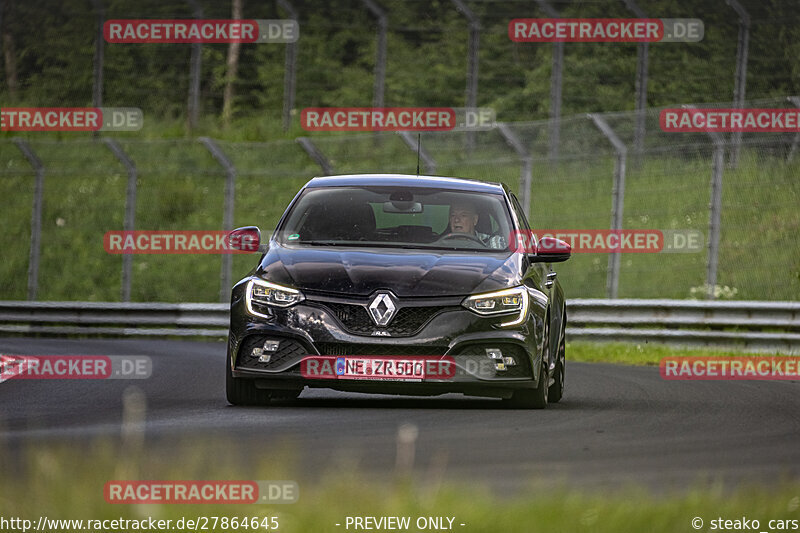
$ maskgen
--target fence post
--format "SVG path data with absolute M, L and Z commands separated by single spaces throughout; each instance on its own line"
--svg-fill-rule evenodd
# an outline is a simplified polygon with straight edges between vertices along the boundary
M 135 164 L 115 140 L 108 138 L 102 138 L 103 141 L 113 154 L 123 165 L 126 169 L 128 175 L 125 210 L 123 226 L 124 231 L 133 231 L 135 228 L 135 215 L 137 188 L 137 169 Z M 129 253 L 124 253 L 123 258 L 121 289 L 121 301 L 126 302 L 130 301 L 132 277 L 132 263 L 133 255 Z
M 553 42 L 550 102 L 550 124 L 548 157 L 551 163 L 555 162 L 559 158 L 560 136 L 560 125 L 562 94 L 562 80 L 564 49 L 564 42 Z M 547 3 L 546 0 L 536 0 L 537 3 L 547 16 L 553 18 L 560 18 L 560 13 Z
M 226 179 L 224 196 L 223 219 L 223 231 L 229 231 L 233 229 L 233 223 L 235 199 L 235 183 L 237 172 L 235 167 L 232 162 L 213 139 L 206 137 L 200 137 L 198 140 L 203 144 L 213 157 L 223 168 L 226 174 Z M 220 280 L 220 302 L 224 303 L 229 301 L 230 295 L 232 272 L 232 253 L 222 253 L 222 260 Z
M 104 36 L 103 31 L 105 15 L 104 8 L 102 4 L 102 0 L 92 0 L 96 12 L 97 22 L 97 26 L 95 36 L 95 47 L 93 59 L 93 96 L 92 94 L 93 107 L 97 108 L 102 107 L 103 85 L 104 51 Z M 96 139 L 99 135 L 99 131 L 94 131 L 93 135 Z
M 297 43 L 292 42 L 286 44 L 285 56 L 284 90 L 283 99 L 283 131 L 287 132 L 291 124 L 291 111 L 294 106 L 296 86 Z M 296 21 L 298 17 L 297 11 L 293 7 L 287 0 L 277 0 L 277 5 L 287 12 L 289 18 Z
M 788 155 L 787 156 L 787 162 L 791 162 L 794 156 L 797 151 L 800 144 L 800 132 L 795 133 L 791 147 Z M 786 98 L 797 107 L 800 108 L 800 97 L 794 96 Z
M 635 107 L 636 113 L 636 121 L 634 135 L 634 151 L 639 159 L 643 150 L 646 125 L 647 92 L 649 61 L 649 42 L 639 42 L 637 49 L 637 65 L 635 85 L 636 95 Z M 639 18 L 648 18 L 647 16 L 633 0 L 624 0 L 627 7 Z
M 479 19 L 461 0 L 451 0 L 461 14 L 468 20 L 469 24 L 468 59 L 466 97 L 466 108 L 473 109 L 477 107 L 479 52 L 480 33 L 481 27 Z M 474 148 L 475 144 L 475 131 L 468 130 L 466 133 L 467 150 L 471 153 Z
M 419 148 L 419 157 L 424 165 L 426 174 L 433 175 L 436 171 L 436 163 L 432 156 L 425 150 L 420 141 Z M 416 154 L 418 145 L 417 141 L 411 133 L 407 131 L 400 131 L 399 134 L 408 147 Z
M 615 148 L 616 155 L 612 193 L 612 212 L 611 229 L 617 231 L 621 230 L 623 225 L 624 198 L 625 188 L 627 148 L 614 131 L 601 116 L 594 114 L 587 115 Z M 618 291 L 621 257 L 621 251 L 609 253 L 609 259 L 606 290 L 608 298 L 614 299 L 618 297 Z
M 734 9 L 740 17 L 739 30 L 737 44 L 737 55 L 735 75 L 734 100 L 734 107 L 741 109 L 744 105 L 746 86 L 746 80 L 749 40 L 749 32 L 751 21 L 750 16 L 741 4 L 736 0 L 726 0 L 726 3 Z M 735 169 L 738 164 L 738 161 L 742 136 L 742 131 L 737 131 L 732 134 L 732 150 L 730 156 L 730 166 Z
M 38 282 L 38 273 L 40 260 L 41 232 L 43 205 L 43 194 L 45 167 L 27 142 L 19 138 L 14 138 L 13 142 L 22 153 L 34 170 L 35 174 L 35 180 L 31 222 L 31 241 L 29 255 L 27 292 L 27 300 L 32 301 L 37 300 Z
M 306 137 L 298 137 L 296 140 L 313 160 L 320 166 L 323 172 L 323 175 L 331 175 L 335 173 L 332 165 L 325 155 L 317 148 L 310 138 Z
M 722 134 L 707 130 L 707 134 L 714 144 L 714 151 L 712 157 L 712 173 L 710 185 L 709 227 L 708 251 L 706 281 L 707 291 L 707 299 L 715 299 L 714 289 L 717 283 L 718 260 L 721 226 L 722 192 L 724 164 L 725 144 Z M 696 109 L 692 105 L 683 105 L 684 109 Z
M 388 18 L 384 11 L 372 0 L 362 0 L 365 5 L 377 20 L 378 29 L 377 31 L 376 54 L 376 61 L 374 75 L 374 84 L 373 107 L 379 108 L 384 106 L 385 79 L 386 69 L 387 47 L 387 40 Z
M 524 144 L 507 124 L 498 122 L 497 127 L 499 132 L 509 146 L 515 150 L 522 163 L 521 170 L 519 187 L 520 195 L 520 202 L 526 215 L 529 216 L 530 212 L 531 195 L 530 192 L 532 177 L 532 156 Z
M 202 61 L 202 43 L 192 43 L 191 47 L 189 92 L 188 101 L 188 125 L 190 130 L 196 129 L 199 112 L 200 74 Z M 196 0 L 187 0 L 193 11 L 193 16 L 197 19 L 203 19 L 203 10 Z

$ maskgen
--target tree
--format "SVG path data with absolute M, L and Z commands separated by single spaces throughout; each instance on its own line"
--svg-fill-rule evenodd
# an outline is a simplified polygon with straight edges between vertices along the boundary
M 2 20 L 0 28 L 0 33 L 2 33 L 2 41 L 6 81 L 8 89 L 8 97 L 10 101 L 14 102 L 17 98 L 18 87 L 17 62 L 14 38 L 10 28 L 9 20 L 11 13 L 11 0 L 6 0 L 0 3 L 0 17 Z
M 224 127 L 229 128 L 233 111 L 234 83 L 236 79 L 238 68 L 239 56 L 241 44 L 234 41 L 229 44 L 226 63 L 226 79 L 223 100 L 223 106 L 222 115 Z M 243 0 L 232 0 L 232 18 L 239 21 L 242 17 L 243 7 Z

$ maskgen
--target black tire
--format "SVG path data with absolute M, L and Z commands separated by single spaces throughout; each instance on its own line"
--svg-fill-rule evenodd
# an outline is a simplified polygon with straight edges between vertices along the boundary
M 565 321 L 562 317 L 562 323 L 556 364 L 554 372 L 554 383 L 550 386 L 548 394 L 548 401 L 551 403 L 558 403 L 563 396 L 565 381 Z
M 226 371 L 226 394 L 227 400 L 230 404 L 238 406 L 264 406 L 269 405 L 270 399 L 270 393 L 266 390 L 256 388 L 254 380 L 250 380 L 241 378 L 234 378 L 231 371 L 230 356 L 227 358 Z
M 543 355 L 542 362 L 540 365 L 540 373 L 538 387 L 530 389 L 520 389 L 514 391 L 511 398 L 505 401 L 508 407 L 522 409 L 542 409 L 547 408 L 549 392 L 549 382 L 546 355 Z M 546 328 L 544 339 L 545 345 L 543 350 L 543 354 L 547 354 L 549 350 L 549 328 Z

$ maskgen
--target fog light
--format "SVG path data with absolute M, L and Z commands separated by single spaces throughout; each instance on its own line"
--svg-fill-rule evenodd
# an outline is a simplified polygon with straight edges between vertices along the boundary
M 273 340 L 266 340 L 263 346 L 263 351 L 266 352 L 276 352 L 278 349 L 280 342 L 281 341 Z
M 496 361 L 495 364 L 495 369 L 498 371 L 504 371 L 506 370 L 506 366 L 504 362 L 502 361 Z
M 502 361 L 503 357 L 501 350 L 496 348 L 487 348 L 485 351 L 487 356 L 491 359 L 498 360 Z
M 506 366 L 515 366 L 516 364 L 516 362 L 514 358 L 512 357 L 504 357 L 503 360 Z
M 254 357 L 258 357 L 262 355 L 263 351 L 264 350 L 260 347 L 255 347 L 252 349 L 251 356 Z

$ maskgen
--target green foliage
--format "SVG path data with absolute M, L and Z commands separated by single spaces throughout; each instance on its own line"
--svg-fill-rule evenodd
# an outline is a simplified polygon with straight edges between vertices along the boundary
M 96 24 L 91 2 L 69 0 L 58 3 L 8 1 L 2 22 L 15 44 L 20 85 L 18 103 L 43 106 L 83 106 L 91 104 Z M 467 20 L 449 1 L 381 1 L 389 19 L 385 105 L 462 106 L 465 102 L 468 38 Z M 307 0 L 293 2 L 300 16 L 301 37 L 297 44 L 296 110 L 312 106 L 368 106 L 372 104 L 376 47 L 376 20 L 359 2 Z M 656 107 L 677 103 L 730 101 L 732 97 L 739 20 L 733 10 L 716 0 L 669 0 L 639 3 L 651 17 L 687 17 L 703 19 L 706 35 L 701 43 L 652 43 L 649 47 L 648 105 Z M 552 44 L 512 43 L 508 37 L 508 22 L 515 18 L 543 16 L 533 5 L 516 2 L 469 2 L 470 7 L 481 21 L 478 104 L 495 107 L 501 120 L 515 121 L 547 118 L 549 110 Z M 109 106 L 133 106 L 142 108 L 148 123 L 174 122 L 180 126 L 175 134 L 185 134 L 191 45 L 151 44 L 106 44 L 105 48 L 103 104 Z M 565 47 L 562 112 L 566 114 L 633 109 L 637 44 L 567 43 Z M 752 17 L 746 94 L 750 99 L 800 94 L 800 15 L 794 5 L 776 0 L 761 2 L 744 2 Z M 266 130 L 257 118 L 280 117 L 283 101 L 285 44 L 243 44 L 235 90 L 236 127 L 224 133 L 235 138 L 242 127 L 254 141 L 274 138 L 275 132 Z M 226 72 L 227 44 L 202 45 L 201 112 L 205 122 L 195 134 L 218 130 Z M 111 0 L 105 3 L 105 18 L 191 18 L 192 12 L 187 1 Z M 621 2 L 562 2 L 557 6 L 565 17 L 632 17 Z M 270 3 L 245 3 L 245 17 L 267 19 L 287 16 Z M 199 1 L 205 18 L 230 18 L 229 2 Z M 8 85 L 0 82 L 0 103 L 9 102 Z
M 95 441 L 78 445 L 34 445 L 3 453 L 0 514 L 7 519 L 15 517 L 31 520 L 35 526 L 39 516 L 54 520 L 170 519 L 173 525 L 182 517 L 278 517 L 280 532 L 336 531 L 347 516 L 410 516 L 414 522 L 417 517 L 455 517 L 454 530 L 523 533 L 533 531 L 617 533 L 694 531 L 691 520 L 700 516 L 708 529 L 716 518 L 758 520 L 765 531 L 770 520 L 800 521 L 798 483 L 779 479 L 768 488 L 754 483 L 743 483 L 732 489 L 698 472 L 696 483 L 682 489 L 653 492 L 632 481 L 609 490 L 571 486 L 557 478 L 531 469 L 530 485 L 518 491 L 500 495 L 474 480 L 457 482 L 458 470 L 449 468 L 445 457 L 434 457 L 429 465 L 420 461 L 420 471 L 409 477 L 384 471 L 371 473 L 357 466 L 354 452 L 333 460 L 326 469 L 312 474 L 292 447 L 292 441 L 270 439 L 269 453 L 253 454 L 254 447 L 240 441 L 208 436 L 194 440 L 166 439 L 140 446 L 135 439 Z M 180 505 L 158 504 L 136 505 L 108 505 L 103 496 L 104 485 L 111 480 L 297 480 L 300 500 L 290 505 Z M 209 519 L 209 531 L 230 531 L 214 525 Z

